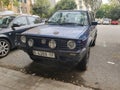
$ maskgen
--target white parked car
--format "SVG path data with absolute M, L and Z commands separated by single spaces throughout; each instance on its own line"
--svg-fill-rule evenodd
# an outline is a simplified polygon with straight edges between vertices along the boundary
M 107 25 L 111 24 L 111 19 L 105 18 L 104 17 L 102 24 Z

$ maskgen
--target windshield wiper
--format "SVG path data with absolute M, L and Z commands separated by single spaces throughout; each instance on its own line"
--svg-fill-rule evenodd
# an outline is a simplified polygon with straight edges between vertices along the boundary
M 84 24 L 76 23 L 58 23 L 61 25 L 71 25 L 80 26 L 84 26 Z
M 49 21 L 46 23 L 51 24 L 58 24 L 60 23 Z

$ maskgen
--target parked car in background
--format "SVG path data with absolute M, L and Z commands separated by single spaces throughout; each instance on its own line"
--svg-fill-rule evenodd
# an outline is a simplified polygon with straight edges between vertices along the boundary
M 107 18 L 103 18 L 103 22 L 102 23 L 103 25 L 107 25 L 111 24 L 111 19 Z
M 21 15 L 13 13 L 9 13 L 11 12 L 7 13 L 1 13 L 0 18 L 0 58 L 2 57 L 6 57 L 4 56 L 8 55 L 9 51 L 14 48 L 16 47 L 16 41 L 15 39 L 16 33 L 21 33 L 27 30 L 28 29 L 35 27 L 41 24 L 40 23 L 40 22 L 38 17 L 35 17 L 31 15 Z
M 111 23 L 113 25 L 118 25 L 119 23 L 120 22 L 116 20 L 112 20 Z
M 102 24 L 103 20 L 102 22 L 102 19 L 98 18 L 100 19 L 95 19 L 95 20 L 98 24 Z
M 55 13 L 48 21 L 48 23 L 32 29 L 26 31 L 19 35 L 17 35 L 17 39 L 18 43 L 20 49 L 24 50 L 30 57 L 33 61 L 38 61 L 41 63 L 47 64 L 47 63 L 56 65 L 58 66 L 62 64 L 68 68 L 76 66 L 81 70 L 86 70 L 88 61 L 89 59 L 90 51 L 90 47 L 95 45 L 97 34 L 97 30 L 96 28 L 97 22 L 95 22 L 94 14 L 93 13 L 88 11 L 72 10 L 63 10 Z M 60 66 L 61 68 L 63 67 L 61 66 Z

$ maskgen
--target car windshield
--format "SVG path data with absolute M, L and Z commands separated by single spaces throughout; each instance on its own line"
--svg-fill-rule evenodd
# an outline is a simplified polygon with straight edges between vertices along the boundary
M 0 28 L 7 28 L 12 20 L 16 17 L 14 16 L 2 16 L 4 17 L 0 17 Z
M 88 25 L 88 21 L 87 14 L 86 12 L 66 12 L 68 11 L 64 12 L 65 11 L 61 12 L 57 12 L 48 20 L 48 24 L 53 24 L 66 25 L 80 25 L 81 26 Z

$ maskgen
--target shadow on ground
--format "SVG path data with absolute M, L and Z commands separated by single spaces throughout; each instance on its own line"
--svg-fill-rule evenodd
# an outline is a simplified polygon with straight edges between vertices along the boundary
M 35 75 L 40 76 L 47 78 L 49 78 L 65 82 L 72 83 L 78 85 L 79 84 L 80 85 L 84 84 L 85 80 L 81 77 L 84 72 L 78 71 L 74 69 L 71 70 L 69 69 L 57 67 L 56 68 L 54 67 L 45 66 L 39 63 L 32 62 L 31 64 L 26 67 L 25 66 L 25 71 L 26 73 Z M 77 78 L 78 76 L 79 78 L 80 79 Z

